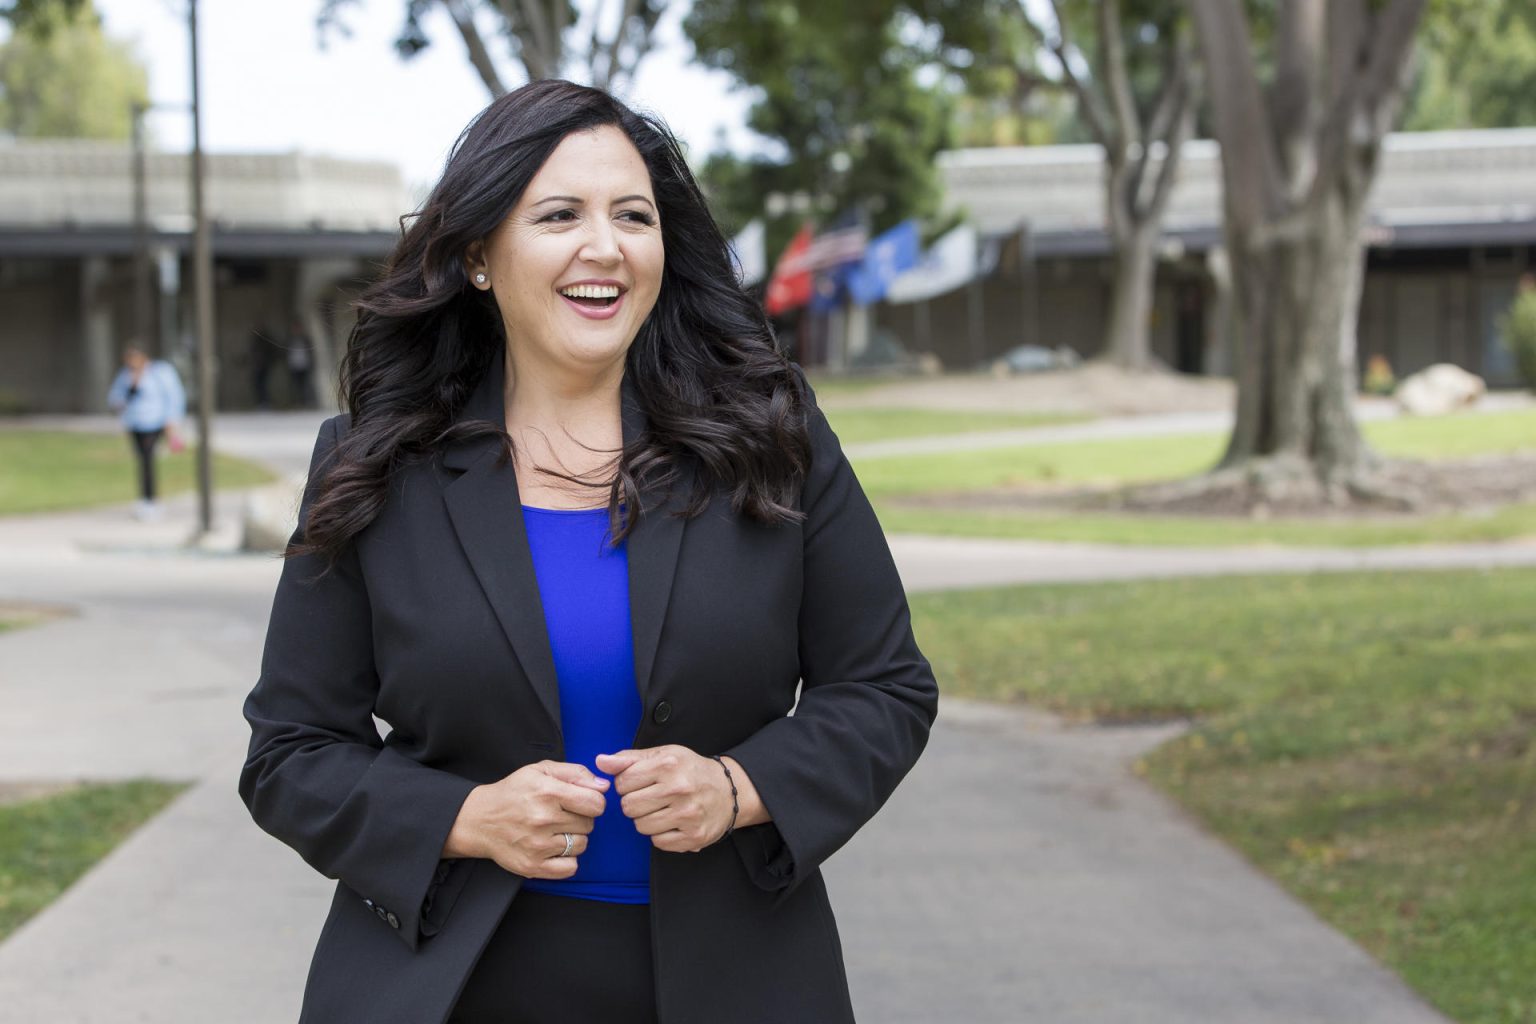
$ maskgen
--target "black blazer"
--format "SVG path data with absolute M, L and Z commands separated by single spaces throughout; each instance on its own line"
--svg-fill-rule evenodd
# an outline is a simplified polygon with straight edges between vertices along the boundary
M 244 707 L 253 734 L 239 789 L 256 822 L 339 883 L 312 961 L 301 1020 L 318 1024 L 440 1024 L 519 887 L 520 879 L 487 860 L 439 861 L 445 838 L 469 790 L 535 761 L 563 758 L 557 684 L 512 469 L 491 440 L 458 444 L 397 474 L 382 512 L 327 575 L 314 555 L 288 559 L 276 592 L 260 676 Z M 876 812 L 921 753 L 936 710 L 936 683 L 912 636 L 905 595 L 878 523 L 823 415 L 812 411 L 812 464 L 801 497 L 803 523 L 768 527 L 733 514 L 722 492 L 697 519 L 675 517 L 688 489 L 642 495 L 640 519 L 627 542 L 636 671 L 644 708 L 635 747 L 674 743 L 739 760 L 774 818 L 696 854 L 651 853 L 652 923 L 659 1015 L 663 1024 L 833 1024 L 853 1019 L 835 926 L 818 867 Z M 460 417 L 503 423 L 503 368 L 497 358 Z M 348 425 L 343 415 L 320 430 L 309 475 L 316 480 Z M 646 423 L 626 381 L 622 424 L 627 443 Z M 297 540 L 313 495 L 306 488 Z M 381 741 L 374 715 L 389 727 Z

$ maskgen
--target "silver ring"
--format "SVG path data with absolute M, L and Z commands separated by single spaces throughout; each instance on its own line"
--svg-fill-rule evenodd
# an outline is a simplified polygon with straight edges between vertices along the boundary
M 562 858 L 569 857 L 574 846 L 574 836 L 570 833 L 562 833 L 565 840 L 565 848 L 558 856 Z

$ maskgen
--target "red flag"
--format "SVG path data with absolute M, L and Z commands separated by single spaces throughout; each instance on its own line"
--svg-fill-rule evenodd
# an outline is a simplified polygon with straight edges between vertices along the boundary
M 812 273 L 805 258 L 811 246 L 813 231 L 808 221 L 802 226 L 777 262 L 772 276 L 768 284 L 764 308 L 769 315 L 777 315 L 803 306 L 809 302 L 813 291 Z

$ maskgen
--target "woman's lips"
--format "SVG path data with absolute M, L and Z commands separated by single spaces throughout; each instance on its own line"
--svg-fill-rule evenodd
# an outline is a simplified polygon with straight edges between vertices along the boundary
M 599 307 L 589 306 L 558 293 L 565 304 L 585 318 L 595 320 L 605 320 L 614 316 L 625 300 L 627 293 L 621 291 L 619 295 L 612 303 L 605 307 Z

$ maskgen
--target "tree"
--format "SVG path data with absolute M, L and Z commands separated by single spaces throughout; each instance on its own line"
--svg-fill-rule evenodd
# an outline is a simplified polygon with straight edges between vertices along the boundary
M 1035 32 L 1057 58 L 1059 73 L 1077 99 L 1079 115 L 1105 153 L 1105 203 L 1107 228 L 1114 254 L 1113 289 L 1103 348 L 1111 362 L 1135 370 L 1151 366 L 1150 322 L 1159 238 L 1167 205 L 1178 171 L 1183 145 L 1193 132 L 1198 78 L 1188 29 L 1179 8 L 1165 3 L 1132 3 L 1123 11 L 1119 0 L 1093 0 L 1095 39 L 1090 51 L 1073 41 L 1061 0 L 1052 0 L 1057 25 L 1049 35 L 1035 25 Z
M 1260 54 L 1253 27 L 1240 0 L 1190 0 L 1209 83 L 1213 131 L 1220 145 L 1224 192 L 1224 231 L 1233 279 L 1238 396 L 1235 422 L 1218 478 L 1247 480 L 1263 499 L 1320 494 L 1333 501 L 1382 496 L 1370 480 L 1376 461 L 1360 434 L 1351 409 L 1356 380 L 1356 329 L 1364 263 L 1360 233 L 1367 195 L 1376 175 L 1383 137 L 1397 118 L 1409 79 L 1409 59 L 1426 0 L 1288 0 L 1275 8 L 1269 52 Z M 1260 67 L 1274 68 L 1269 85 L 1260 83 Z
M 1077 119 L 1105 155 L 1104 179 L 1105 223 L 1114 256 L 1112 296 L 1102 347 L 1109 360 L 1137 370 L 1151 366 L 1150 323 L 1158 239 L 1185 141 L 1193 134 L 1199 76 L 1189 29 L 1180 5 L 1152 0 L 1050 0 L 1051 18 L 1038 20 L 1023 0 L 912 0 L 913 13 L 944 34 L 947 46 L 964 54 L 963 60 L 951 54 L 950 66 L 969 66 L 968 83 L 985 87 L 987 70 L 1002 70 L 1007 76 L 999 83 L 1021 98 L 1045 86 L 1061 90 L 1074 97 Z
M 947 144 L 949 97 L 943 89 L 920 81 L 933 59 L 925 49 L 902 41 L 897 6 L 885 0 L 830 0 L 813 6 L 785 0 L 697 0 L 683 25 L 704 65 L 725 70 L 761 95 L 748 114 L 748 126 L 772 144 L 773 152 L 744 158 L 716 152 L 704 166 L 703 177 L 728 224 L 759 214 L 773 195 L 784 205 L 769 225 L 769 251 L 777 251 L 807 214 L 825 217 L 856 206 L 866 212 L 876 232 L 911 216 L 936 214 L 939 196 L 933 156 Z
M 92 9 L 89 0 L 0 0 L 0 18 L 9 22 L 15 30 L 41 23 L 47 24 L 61 14 L 72 16 L 82 10 Z
M 17 138 L 60 137 L 126 140 L 132 132 L 133 106 L 148 104 L 148 73 L 127 44 L 109 39 L 103 34 L 99 17 L 89 4 L 34 3 L 13 6 L 5 12 L 15 28 L 10 39 L 0 46 L 0 131 Z
M 579 80 L 608 91 L 621 92 L 631 83 L 637 67 L 651 51 L 655 27 L 669 0 L 594 0 L 580 9 L 570 0 L 405 0 L 404 20 L 395 48 L 407 60 L 431 43 L 422 22 L 431 9 L 441 7 L 450 18 L 466 48 L 466 54 L 493 98 L 509 92 L 509 83 L 561 77 Z M 328 30 L 346 31 L 343 11 L 359 0 L 323 0 L 319 21 L 322 33 Z
M 1420 36 L 1421 60 L 1404 121 L 1406 130 L 1513 127 L 1536 125 L 1536 8 L 1526 0 L 1432 0 Z

